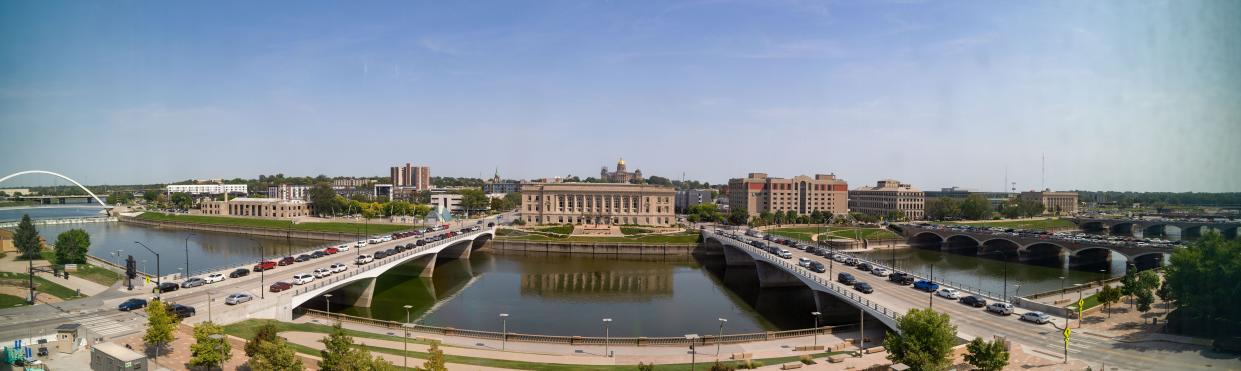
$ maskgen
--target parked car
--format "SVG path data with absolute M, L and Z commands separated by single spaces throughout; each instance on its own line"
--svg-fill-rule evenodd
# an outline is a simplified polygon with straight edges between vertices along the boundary
M 888 279 L 890 281 L 902 285 L 908 285 L 913 284 L 915 280 L 912 275 L 906 273 L 900 272 L 889 274 Z
M 368 255 L 359 255 L 356 259 L 355 257 L 355 262 L 357 265 L 361 265 L 372 262 L 374 259 L 372 256 Z
M 960 299 L 959 302 L 963 304 L 969 305 L 975 307 L 983 307 L 987 305 L 986 300 L 978 296 L 970 295 L 972 296 L 967 296 Z
M 856 283 L 856 279 L 851 274 L 842 272 L 843 273 L 839 273 L 837 278 L 838 282 L 842 283 L 846 285 L 852 285 Z
M 959 294 L 958 290 L 950 288 L 942 288 L 936 291 L 936 295 L 947 299 L 956 300 L 960 298 L 960 294 Z
M 147 301 L 142 299 L 133 298 L 127 300 L 123 302 L 118 305 L 118 310 L 123 311 L 131 311 L 136 309 L 145 308 L 147 305 Z
M 349 251 L 351 247 L 350 246 L 349 244 L 343 244 L 335 247 L 338 251 L 339 252 L 345 252 Z
M 340 263 L 336 263 L 332 265 L 331 265 L 329 269 L 330 269 L 332 273 L 338 273 L 343 272 L 347 270 L 347 265 Z
M 791 259 L 792 255 L 790 251 L 785 249 L 778 249 L 776 255 L 784 259 Z
M 279 281 L 270 285 L 269 291 L 274 293 L 283 291 L 292 288 L 292 284 L 283 281 Z
M 811 261 L 809 269 L 811 270 L 818 273 L 823 273 L 827 271 L 826 267 L 825 265 L 821 263 L 816 261 Z
M 919 280 L 913 283 L 913 287 L 916 289 L 928 292 L 933 292 L 939 290 L 939 285 L 935 283 L 925 280 Z
M 178 290 L 181 286 L 174 282 L 162 282 L 158 287 L 153 290 L 153 292 L 169 292 Z
M 323 257 L 327 255 L 325 252 L 321 251 L 315 251 L 309 254 L 310 258 L 315 259 Z
M 1045 324 L 1051 321 L 1051 317 L 1044 313 L 1036 311 L 1032 311 L 1021 315 L 1020 318 L 1022 320 L 1031 322 L 1039 324 Z
M 812 262 L 809 258 L 801 257 L 799 258 L 798 259 L 798 265 L 802 267 L 807 268 L 809 267 L 811 262 Z
M 225 278 L 223 274 L 221 273 L 213 273 L 208 275 L 207 275 L 205 279 L 206 283 L 213 283 L 222 282 Z
M 875 267 L 871 269 L 871 274 L 882 277 L 886 276 L 890 273 L 889 272 L 886 268 L 880 267 Z
M 1212 349 L 1218 352 L 1224 352 L 1237 354 L 1241 354 L 1241 336 L 1233 336 L 1229 337 L 1223 337 L 1214 339 L 1212 343 Z
M 857 269 L 864 271 L 869 271 L 873 268 L 871 264 L 863 262 L 857 265 Z
M 250 271 L 245 269 L 237 269 L 232 272 L 229 275 L 230 278 L 237 278 L 244 277 L 248 275 Z
M 189 288 L 201 286 L 208 282 L 202 278 L 196 277 L 192 277 L 182 282 L 181 287 L 184 288 Z
M 331 275 L 332 271 L 326 268 L 319 268 L 315 270 L 314 269 L 313 274 L 315 278 L 323 278 L 328 276 Z
M 303 262 L 307 261 L 311 259 L 311 256 L 307 254 L 302 254 L 293 259 L 297 262 Z
M 180 304 L 172 304 L 168 309 L 169 314 L 178 319 L 183 319 L 195 315 L 197 311 L 193 307 Z
M 854 284 L 854 289 L 861 292 L 869 294 L 869 293 L 873 293 L 873 289 L 868 283 L 864 282 L 858 282 Z
M 288 256 L 283 258 L 279 261 L 278 265 L 283 266 L 291 265 L 295 263 L 296 261 L 294 257 Z
M 987 311 L 1007 316 L 1013 314 L 1013 306 L 1008 303 L 1002 303 L 998 302 L 987 305 Z
M 316 278 L 310 274 L 298 274 L 293 276 L 293 284 L 301 285 L 312 282 Z
M 416 247 L 417 246 L 423 246 L 426 244 L 426 240 L 424 239 L 420 239 L 415 242 Z
M 365 240 L 361 240 L 356 242 L 355 241 L 355 246 L 359 248 L 366 246 L 369 243 Z
M 253 271 L 258 272 L 275 268 L 277 266 L 277 262 L 271 261 L 263 261 L 258 263 L 253 267 Z
M 387 252 L 385 251 L 376 251 L 374 255 L 374 259 L 382 259 L 388 256 Z
M 235 293 L 228 296 L 224 302 L 228 305 L 235 305 L 247 302 L 253 299 L 253 296 L 247 293 Z

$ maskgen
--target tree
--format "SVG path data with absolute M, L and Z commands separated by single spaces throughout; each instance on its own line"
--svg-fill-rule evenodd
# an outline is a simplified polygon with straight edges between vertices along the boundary
M 1165 310 L 1167 304 L 1173 301 L 1175 297 L 1174 297 L 1170 287 L 1165 280 L 1160 284 L 1159 288 L 1155 292 L 1161 301 L 1165 301 Z
M 718 361 L 716 361 L 711 367 L 709 370 L 712 371 L 734 371 L 734 368 L 730 366 L 723 364 Z
M 1108 313 L 1108 317 L 1110 318 L 1110 305 L 1119 302 L 1122 295 L 1121 290 L 1115 287 L 1106 284 L 1099 292 L 1097 298 L 1098 301 L 1104 304 L 1105 309 Z
M 1121 279 L 1121 284 L 1120 291 L 1123 296 L 1131 296 L 1136 295 L 1140 288 L 1136 273 L 1138 271 L 1133 267 L 1127 267 L 1126 274 Z
M 962 217 L 966 219 L 977 220 L 984 220 L 990 218 L 992 211 L 990 201 L 979 194 L 970 194 L 960 205 L 960 212 Z
M 38 232 L 28 214 L 24 214 L 16 229 L 13 236 L 13 242 L 15 246 L 20 253 L 20 258 L 25 259 L 40 259 L 42 244 L 39 238 Z
M 318 215 L 322 215 L 329 212 L 334 212 L 338 209 L 343 209 L 342 205 L 339 201 L 336 192 L 331 187 L 329 183 L 317 183 L 307 191 L 307 198 L 312 209 Z
M 148 316 L 148 321 L 147 330 L 143 337 L 144 343 L 154 346 L 158 351 L 174 339 L 173 333 L 175 326 L 175 320 L 170 316 L 164 303 L 159 300 L 152 300 L 145 309 Z
M 1009 358 L 1009 354 L 1004 345 L 1000 340 L 994 340 L 989 342 L 977 337 L 968 344 L 967 349 L 969 353 L 964 356 L 967 363 L 983 371 L 997 371 L 1001 370 L 1008 364 Z
M 460 192 L 462 196 L 461 206 L 465 209 L 467 213 L 474 211 L 486 210 L 490 203 L 490 202 L 487 196 L 477 189 L 467 189 Z
M 297 357 L 295 352 L 287 343 L 283 338 L 276 337 L 273 340 L 261 342 L 255 350 L 255 354 L 250 358 L 249 365 L 250 369 L 254 371 L 300 371 L 304 369 L 302 361 Z
M 668 178 L 657 176 L 651 176 L 647 178 L 646 183 L 655 185 L 668 186 L 672 186 L 673 184 Z
M 439 342 L 433 340 L 428 351 L 429 356 L 421 369 L 423 371 L 446 371 L 445 359 L 443 351 L 438 346 Z
M 938 220 L 955 219 L 960 217 L 960 206 L 957 200 L 949 198 L 933 198 L 925 201 L 924 207 L 926 218 L 933 220 Z
M 210 369 L 214 367 L 219 367 L 230 357 L 231 349 L 231 345 L 226 338 L 215 339 L 210 336 L 215 335 L 224 336 L 223 328 L 209 321 L 207 322 L 201 322 L 193 327 L 193 333 L 196 342 L 190 347 L 192 357 L 188 363 L 192 366 L 202 366 Z
M 890 210 L 884 217 L 884 219 L 890 222 L 897 222 L 906 220 L 906 214 L 898 210 Z
M 156 201 L 160 194 L 162 193 L 158 190 L 144 190 L 143 193 L 143 199 L 148 202 L 152 202 Z
M 888 333 L 884 340 L 884 346 L 889 352 L 888 359 L 894 362 L 904 363 L 912 369 L 919 370 L 941 370 L 947 368 L 951 363 L 949 356 L 956 337 L 956 327 L 950 324 L 948 315 L 928 309 L 912 309 L 899 319 L 897 325 L 901 333 Z
M 193 201 L 192 197 L 188 194 L 183 192 L 177 192 L 171 194 L 171 200 L 172 204 L 181 209 L 189 209 L 193 205 Z
M 743 225 L 747 223 L 749 216 L 745 209 L 737 208 L 733 208 L 730 212 L 728 219 L 728 223 L 735 225 Z
M 329 335 L 319 341 L 325 344 L 325 349 L 320 351 L 321 359 L 318 363 L 318 368 L 323 371 L 381 370 L 389 370 L 394 369 L 392 365 L 384 359 L 372 356 L 369 351 L 363 348 L 353 348 L 353 338 L 345 333 L 340 323 L 336 323 Z
M 105 202 L 108 204 L 113 205 L 127 203 L 130 201 L 132 195 L 129 192 L 113 191 L 108 196 Z
M 1236 283 L 1241 281 L 1241 240 L 1237 239 L 1227 240 L 1218 234 L 1208 233 L 1201 239 L 1182 248 L 1175 249 L 1165 270 L 1165 285 L 1169 286 L 1170 296 L 1175 299 L 1174 303 L 1177 309 L 1178 318 L 1201 321 L 1203 327 L 1214 334 L 1209 335 L 1235 333 L 1241 329 L 1241 306 L 1236 304 L 1237 296 L 1241 294 Z
M 1138 311 L 1143 313 L 1147 312 L 1151 309 L 1151 305 L 1154 301 L 1154 297 L 1153 293 L 1149 290 L 1142 289 L 1136 292 L 1135 299 L 1136 307 Z
M 62 264 L 81 264 L 86 262 L 86 253 L 91 243 L 89 234 L 83 230 L 74 228 L 64 232 L 58 235 L 57 240 L 54 247 L 57 263 Z
M 655 369 L 655 365 L 653 362 L 650 364 L 645 364 L 641 362 L 637 365 L 638 370 L 641 371 L 654 371 Z
M 258 328 L 253 338 L 248 340 L 244 348 L 247 357 L 254 357 L 259 351 L 259 347 L 265 342 L 273 341 L 278 338 L 278 329 L 272 321 L 264 321 Z

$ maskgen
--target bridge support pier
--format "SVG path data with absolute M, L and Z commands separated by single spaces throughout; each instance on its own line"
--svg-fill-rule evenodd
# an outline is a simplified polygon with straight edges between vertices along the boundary
M 435 255 L 446 259 L 469 259 L 472 249 L 473 241 L 465 241 L 463 242 L 459 242 L 451 246 L 445 248 Z
M 432 277 L 437 259 L 438 253 L 432 253 L 414 259 L 404 264 L 416 266 L 421 266 L 421 269 L 418 275 L 420 277 Z M 468 252 L 466 254 L 468 258 Z
M 817 290 L 812 290 L 814 296 L 816 311 L 821 313 L 818 323 L 851 323 L 857 321 L 859 308 L 856 307 L 840 299 L 829 293 Z
M 358 297 L 353 304 L 353 306 L 362 307 L 370 307 L 373 299 L 373 293 L 377 282 L 377 278 L 369 278 L 364 281 L 365 285 Z
M 1111 263 L 1111 252 L 1106 250 L 1089 250 L 1069 255 L 1069 268 L 1080 268 L 1092 266 L 1106 267 L 1110 267 Z
M 760 288 L 787 287 L 804 286 L 804 283 L 790 273 L 782 269 L 764 261 L 756 260 L 755 263 Z
M 1156 236 L 1166 236 L 1166 225 L 1153 225 L 1144 229 L 1143 230 L 1143 237 L 1148 238 Z
M 726 266 L 749 266 L 754 264 L 754 259 L 744 252 L 739 250 L 739 248 L 725 245 L 722 249 L 725 259 Z

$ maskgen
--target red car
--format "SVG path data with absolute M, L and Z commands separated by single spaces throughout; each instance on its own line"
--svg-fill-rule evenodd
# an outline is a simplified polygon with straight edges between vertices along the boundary
M 277 263 L 273 261 L 263 261 L 253 266 L 253 271 L 258 272 L 275 268 Z
M 335 254 L 339 252 L 339 250 L 334 247 L 329 247 L 325 249 L 324 248 L 324 253 L 331 255 L 331 254 Z
M 281 266 L 291 265 L 295 263 L 295 258 L 290 256 L 289 257 L 285 257 L 279 261 L 278 265 Z
M 285 282 L 282 281 L 274 283 L 270 287 L 270 292 L 280 292 L 292 288 L 292 284 Z

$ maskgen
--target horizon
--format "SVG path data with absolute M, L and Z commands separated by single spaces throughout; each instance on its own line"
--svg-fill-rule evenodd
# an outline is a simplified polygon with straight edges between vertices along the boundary
M 985 191 L 1034 189 L 1154 192 L 1241 192 L 1241 174 L 1228 170 L 1241 161 L 1241 25 L 1229 16 L 1241 13 L 1241 3 L 1201 1 L 1135 3 L 1050 1 L 1038 3 L 725 1 L 721 2 L 372 3 L 343 10 L 328 3 L 94 4 L 40 2 L 0 3 L 0 124 L 0 175 L 35 169 L 59 172 L 87 185 L 158 184 L 194 179 L 252 179 L 261 174 L 386 174 L 388 167 L 408 163 L 429 166 L 433 176 L 489 178 L 496 167 L 505 180 L 597 175 L 600 165 L 614 170 L 619 157 L 643 174 L 721 184 L 755 171 L 782 178 L 832 172 L 855 188 L 891 178 L 927 191 L 956 186 Z M 6 181 L 0 188 L 72 184 L 33 174 Z

